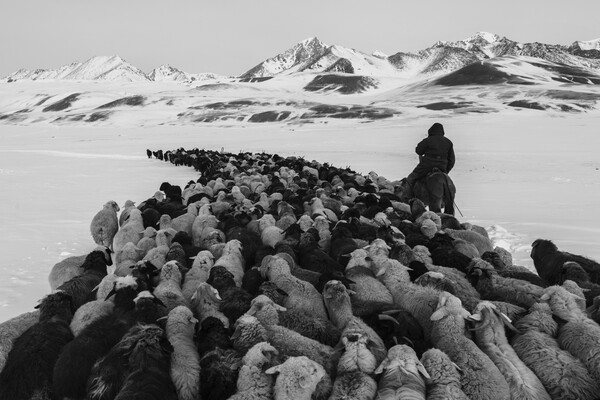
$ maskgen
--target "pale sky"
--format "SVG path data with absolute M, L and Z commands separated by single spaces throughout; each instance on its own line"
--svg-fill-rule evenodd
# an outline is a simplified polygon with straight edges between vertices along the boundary
M 284 51 L 304 39 L 315 36 L 328 45 L 338 44 L 368 53 L 378 50 L 390 55 L 400 51 L 409 52 L 427 48 L 439 40 L 455 41 L 464 39 L 480 31 L 494 33 L 519 42 L 537 42 L 568 45 L 577 40 L 590 40 L 600 38 L 600 30 L 597 18 L 600 13 L 600 2 L 593 0 L 572 0 L 568 2 L 553 0 L 422 0 L 374 0 L 369 2 L 362 0 L 218 0 L 214 1 L 198 0 L 3 0 L 0 28 L 0 78 L 20 69 L 54 68 L 73 62 L 82 62 L 96 55 L 117 55 L 146 72 L 163 64 L 169 64 L 190 73 L 211 72 L 224 75 L 239 75 L 264 60 Z

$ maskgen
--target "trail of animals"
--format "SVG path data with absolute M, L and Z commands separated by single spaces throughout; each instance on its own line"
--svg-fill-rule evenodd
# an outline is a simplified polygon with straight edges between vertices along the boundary
M 147 151 L 148 158 L 196 169 L 200 177 L 181 186 L 163 181 L 152 196 L 139 202 L 107 200 L 90 223 L 90 233 L 98 247 L 88 254 L 70 257 L 49 268 L 50 293 L 40 301 L 36 309 L 0 324 L 0 400 L 45 399 L 137 399 L 186 400 L 245 399 L 258 400 L 359 399 L 488 400 L 529 399 L 592 400 L 600 398 L 600 263 L 559 249 L 549 239 L 534 240 L 531 255 L 537 273 L 513 264 L 510 252 L 493 246 L 485 229 L 444 213 L 430 212 L 420 200 L 399 198 L 399 184 L 372 172 L 367 175 L 302 158 L 263 153 L 228 153 L 210 150 L 181 148 L 167 151 Z

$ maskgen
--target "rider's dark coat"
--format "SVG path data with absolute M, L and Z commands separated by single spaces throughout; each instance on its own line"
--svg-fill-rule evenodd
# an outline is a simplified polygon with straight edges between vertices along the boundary
M 444 130 L 442 124 L 438 123 L 434 123 L 428 131 L 428 137 L 422 140 L 417 146 L 415 150 L 419 157 L 420 162 L 414 170 L 406 179 L 412 185 L 416 181 L 426 176 L 435 166 L 444 172 L 449 173 L 455 165 L 455 156 L 452 141 L 444 136 Z

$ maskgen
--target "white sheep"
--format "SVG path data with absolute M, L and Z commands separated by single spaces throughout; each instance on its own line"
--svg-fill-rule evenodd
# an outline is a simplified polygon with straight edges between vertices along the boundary
M 425 380 L 431 377 L 419 360 L 415 351 L 407 345 L 395 345 L 389 349 L 387 356 L 374 372 L 377 374 L 383 374 L 379 381 L 379 386 L 377 392 L 377 399 L 383 399 L 392 398 L 416 400 L 425 400 L 426 390 Z
M 116 254 L 121 250 L 126 243 L 131 242 L 136 245 L 139 242 L 143 235 L 144 227 L 141 210 L 135 208 L 130 211 L 130 215 L 128 220 L 115 235 L 113 239 L 113 250 Z
M 447 228 L 443 230 L 454 239 L 461 239 L 466 241 L 474 245 L 477 249 L 479 256 L 483 255 L 487 251 L 492 251 L 493 247 L 491 241 L 488 237 L 483 235 L 479 233 L 474 230 L 456 230 Z
M 186 273 L 182 287 L 182 292 L 187 301 L 191 304 L 191 299 L 199 284 L 207 281 L 210 273 L 210 269 L 214 266 L 214 256 L 209 250 L 201 250 L 195 257 L 192 265 L 189 271 Z
M 261 236 L 261 240 L 263 245 L 272 247 L 274 248 L 276 244 L 285 239 L 285 235 L 284 230 L 280 228 L 276 225 L 276 221 L 273 215 L 269 214 L 266 214 L 258 220 L 259 231 Z
M 229 328 L 229 320 L 219 309 L 219 304 L 222 300 L 217 290 L 209 284 L 205 282 L 201 282 L 197 287 L 191 299 L 191 307 L 195 316 L 199 319 L 200 323 L 209 317 L 214 317 L 220 320 L 226 328 Z
M 171 220 L 171 227 L 177 231 L 182 231 L 187 233 L 192 237 L 192 227 L 195 220 L 199 213 L 199 209 L 203 204 L 199 201 L 188 205 L 186 213 L 175 218 Z
M 220 266 L 224 267 L 233 274 L 235 283 L 237 287 L 241 287 L 245 269 L 245 260 L 242 253 L 242 243 L 237 239 L 232 239 L 226 243 L 223 249 L 221 257 L 220 257 L 215 261 L 214 266 Z
M 9 353 L 13 345 L 13 341 L 24 333 L 28 329 L 38 322 L 40 312 L 37 310 L 25 313 L 0 323 L 0 371 L 2 371 Z
M 142 261 L 149 261 L 159 270 L 165 263 L 170 247 L 170 239 L 172 238 L 171 233 L 167 230 L 160 229 L 162 230 L 158 230 L 155 239 L 156 243 L 156 247 L 150 249 L 142 259 Z
M 129 218 L 129 216 L 131 209 L 136 208 L 135 203 L 134 201 L 130 200 L 126 200 L 122 208 L 121 213 L 119 216 L 118 224 L 119 222 L 119 227 L 121 227 L 126 223 Z
M 476 400 L 510 400 L 510 387 L 496 366 L 485 353 L 480 350 L 474 342 L 465 336 L 465 318 L 471 314 L 463 308 L 459 299 L 447 292 L 441 292 L 436 311 L 430 316 L 433 322 L 432 326 L 431 339 L 434 346 L 445 352 L 456 365 L 462 370 L 461 381 L 462 389 L 469 398 Z
M 229 400 L 268 400 L 273 398 L 273 392 L 274 380 L 272 375 L 265 372 L 266 368 L 273 362 L 274 357 L 278 355 L 278 351 L 273 346 L 266 342 L 259 342 L 247 351 L 242 360 L 243 364 L 239 371 L 237 383 L 237 393 L 229 398 Z
M 284 258 L 277 256 L 267 256 L 263 258 L 260 269 L 262 275 L 266 277 L 279 288 L 288 294 L 283 305 L 288 309 L 294 309 L 305 312 L 320 319 L 328 319 L 328 315 L 324 305 L 321 295 L 314 286 L 307 282 L 299 279 L 291 274 L 290 266 Z
M 93 239 L 96 244 L 105 246 L 112 249 L 113 239 L 119 228 L 117 213 L 121 210 L 115 201 L 111 200 L 104 204 L 103 209 L 97 212 L 90 223 L 90 231 Z
M 150 249 L 156 247 L 156 242 L 155 238 L 158 231 L 153 227 L 146 227 L 143 233 L 143 236 L 137 244 L 136 246 L 142 251 L 143 255 L 146 255 Z
M 510 329 L 515 329 L 511 324 L 509 318 L 497 310 L 496 306 L 487 301 L 482 301 L 475 309 L 472 315 L 466 319 L 474 322 L 475 342 L 499 369 L 509 385 L 512 399 L 550 400 L 551 398 L 538 378 L 525 364 L 509 344 L 505 334 L 504 328 L 506 324 Z
M 115 269 L 114 274 L 118 276 L 126 276 L 131 274 L 131 267 L 134 265 L 144 257 L 144 251 L 135 244 L 131 242 L 127 242 L 124 246 L 119 253 L 117 253 L 114 261 Z
M 194 342 L 195 325 L 198 321 L 193 315 L 191 310 L 185 306 L 178 306 L 169 312 L 166 324 L 166 330 L 167 338 L 173 347 L 173 351 L 171 355 L 170 375 L 177 391 L 179 400 L 197 400 L 200 390 L 200 358 Z
M 458 368 L 443 351 L 435 348 L 431 348 L 424 352 L 422 357 L 421 362 L 429 374 L 430 378 L 426 379 L 427 400 L 469 400 L 466 394 L 462 391 L 460 381 L 460 373 Z
M 274 400 L 310 400 L 312 395 L 318 384 L 325 375 L 325 371 L 321 365 L 304 356 L 289 357 L 284 363 L 270 368 L 265 371 L 268 375 L 278 373 L 274 388 Z
M 518 356 L 537 376 L 553 399 L 574 400 L 592 400 L 597 398 L 597 394 L 600 393 L 600 384 L 595 380 L 582 362 L 565 350 L 561 349 L 555 337 L 558 330 L 558 323 L 553 319 L 550 307 L 547 303 L 537 303 L 531 307 L 528 314 L 516 321 L 515 326 L 521 333 L 513 337 L 511 344 Z
M 114 274 L 108 274 L 101 281 L 97 288 L 96 296 L 96 300 L 85 303 L 76 310 L 70 323 L 70 327 L 74 336 L 78 336 L 81 331 L 87 326 L 93 322 L 113 312 L 114 306 L 114 297 L 107 299 L 106 298 L 113 288 L 118 276 Z
M 162 266 L 160 273 L 160 280 L 158 284 L 154 289 L 153 294 L 166 306 L 166 310 L 161 310 L 164 315 L 166 315 L 174 308 L 181 305 L 187 306 L 187 303 L 182 293 L 181 288 L 182 274 L 179 268 L 177 261 L 169 261 Z
M 51 270 L 48 278 L 51 290 L 55 290 L 64 283 L 77 276 L 81 275 L 83 272 L 82 266 L 87 256 L 87 255 L 72 256 L 68 257 L 54 265 Z
M 568 322 L 559 328 L 557 339 L 561 348 L 565 349 L 582 361 L 596 381 L 600 381 L 600 325 L 588 318 L 585 312 L 580 309 L 577 303 L 576 296 L 572 294 L 562 287 L 558 286 L 552 286 L 545 289 L 544 293 L 541 299 L 549 304 L 552 311 L 555 316 Z
M 350 253 L 350 259 L 345 269 L 345 277 L 353 282 L 350 285 L 350 289 L 354 292 L 351 297 L 353 310 L 356 315 L 366 315 L 378 310 L 389 309 L 393 307 L 393 299 L 392 295 L 386 286 L 376 278 L 374 273 L 371 268 L 372 259 L 367 251 L 363 249 L 357 249 Z

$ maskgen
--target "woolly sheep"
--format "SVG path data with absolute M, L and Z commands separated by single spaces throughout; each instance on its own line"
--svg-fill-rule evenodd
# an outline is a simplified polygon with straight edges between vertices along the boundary
M 339 374 L 336 378 L 330 395 L 327 400 L 346 400 L 350 399 L 371 400 L 375 397 L 377 390 L 377 383 L 370 375 L 358 370 L 353 370 L 351 371 Z
M 274 374 L 278 373 L 274 388 L 274 400 L 310 400 L 312 395 L 318 384 L 325 375 L 325 371 L 321 365 L 304 356 L 289 357 L 284 363 L 270 368 L 265 371 L 268 374 Z
M 101 281 L 97 288 L 96 295 L 96 300 L 91 301 L 84 304 L 77 309 L 74 314 L 70 324 L 70 328 L 74 336 L 77 336 L 84 328 L 95 320 L 112 313 L 114 306 L 112 299 L 113 298 L 106 300 L 106 298 L 114 286 L 117 278 L 116 274 L 108 274 Z
M 481 295 L 482 298 L 488 300 L 498 300 L 510 302 L 520 306 L 529 307 L 539 301 L 544 291 L 541 287 L 519 279 L 507 278 L 498 275 L 491 264 L 479 258 L 475 258 L 471 262 L 468 268 L 470 276 L 476 281 L 475 287 Z
M 143 232 L 143 236 L 137 244 L 136 246 L 142 251 L 143 255 L 146 255 L 150 249 L 156 247 L 156 242 L 155 238 L 158 231 L 153 227 L 146 227 Z
M 445 229 L 444 231 L 448 234 L 455 239 L 461 239 L 466 241 L 474 245 L 477 249 L 479 256 L 483 255 L 487 251 L 492 251 L 493 247 L 491 242 L 489 238 L 475 231 L 467 230 L 463 230 Z
M 119 218 L 118 222 L 120 228 L 121 227 L 128 221 L 131 209 L 136 208 L 135 203 L 134 201 L 130 200 L 126 200 L 123 206 L 122 205 L 121 215 L 120 213 Z
M 133 311 L 135 304 L 132 300 L 136 297 L 137 283 L 133 277 L 120 277 L 116 280 L 113 290 L 109 295 L 115 294 L 115 309 L 112 313 L 91 323 L 74 339 L 65 345 L 60 354 L 54 367 L 52 382 L 54 396 L 61 398 L 66 397 L 75 398 L 81 398 L 85 395 L 86 383 L 94 363 L 116 344 L 135 322 Z
M 107 266 L 112 264 L 112 260 L 110 254 L 110 250 L 104 246 L 100 246 L 87 256 L 82 266 L 83 273 L 73 278 L 59 286 L 56 290 L 61 290 L 72 296 L 73 306 L 76 309 L 87 302 L 93 300 L 92 290 L 98 285 L 107 274 Z
M 195 220 L 198 215 L 199 209 L 203 204 L 200 202 L 195 202 L 188 205 L 186 213 L 171 220 L 171 227 L 177 231 L 182 231 L 187 233 L 192 237 L 192 227 Z
M 52 373 L 59 354 L 65 345 L 70 342 L 73 338 L 69 325 L 73 310 L 71 296 L 61 291 L 57 291 L 45 297 L 40 304 L 40 320 L 17 337 L 14 341 L 0 375 L 0 399 L 4 400 L 42 398 L 46 398 L 50 393 L 50 388 L 52 384 Z
M 143 259 L 144 255 L 145 255 L 144 250 L 141 249 L 136 245 L 129 241 L 115 257 L 115 267 L 114 274 L 118 276 L 128 276 L 131 272 L 131 267 L 137 262 Z
M 430 377 L 426 381 L 427 400 L 469 400 L 466 394 L 462 391 L 460 381 L 460 374 L 458 368 L 443 351 L 435 348 L 431 348 L 424 353 L 421 359 L 421 362 L 427 371 Z
M 93 239 L 96 244 L 112 248 L 113 239 L 119 229 L 117 214 L 120 210 L 120 209 L 116 202 L 111 200 L 104 204 L 103 209 L 97 212 L 90 223 L 90 231 Z
M 129 219 L 118 231 L 113 238 L 113 252 L 118 253 L 126 243 L 131 242 L 134 244 L 138 243 L 142 237 L 142 233 L 145 228 L 143 223 L 142 214 L 139 209 L 131 209 Z
M 549 304 L 553 314 L 557 317 L 568 322 L 560 327 L 557 338 L 560 346 L 582 361 L 596 381 L 600 381 L 600 325 L 589 319 L 585 313 L 579 307 L 576 302 L 575 297 L 560 286 L 553 286 L 546 288 L 541 300 Z
M 214 317 L 219 319 L 227 329 L 229 327 L 230 321 L 219 309 L 219 304 L 222 300 L 217 290 L 208 283 L 202 281 L 198 286 L 191 299 L 191 307 L 195 316 L 198 318 L 200 322 L 204 321 L 207 317 Z
M 430 376 L 425 368 L 419 360 L 414 350 L 410 347 L 406 345 L 396 345 L 389 349 L 387 356 L 375 371 L 375 374 L 384 374 L 380 379 L 377 394 L 377 399 L 395 398 L 421 400 L 425 400 L 426 388 L 424 379 L 429 379 Z
M 182 275 L 177 262 L 175 261 L 170 261 L 162 266 L 160 274 L 160 281 L 154 289 L 153 293 L 167 308 L 164 310 L 165 316 L 176 307 L 182 305 L 187 306 L 187 303 L 182 293 L 181 288 Z
M 261 263 L 261 273 L 271 281 L 275 283 L 277 287 L 286 292 L 288 295 L 285 300 L 284 305 L 287 309 L 294 309 L 302 311 L 321 319 L 327 319 L 328 317 L 321 295 L 314 286 L 291 275 L 289 264 L 281 256 L 266 256 Z
M 160 269 L 167 261 L 167 255 L 169 251 L 170 241 L 170 233 L 165 230 L 158 230 L 155 240 L 156 242 L 156 247 L 150 249 L 142 259 L 142 261 L 150 261 L 156 268 Z
M 536 375 L 523 363 L 514 350 L 508 343 L 504 329 L 504 324 L 514 330 L 507 316 L 500 313 L 492 303 L 483 300 L 476 308 L 471 316 L 466 318 L 474 323 L 475 341 L 481 350 L 483 350 L 499 369 L 509 385 L 511 393 L 511 398 L 536 399 L 550 400 L 550 396 Z
M 236 239 L 234 239 L 227 242 L 224 247 L 222 256 L 215 261 L 214 266 L 222 266 L 232 273 L 237 287 L 241 287 L 245 268 L 244 262 L 245 263 L 242 253 L 242 245 L 240 241 Z
M 171 378 L 176 388 L 179 400 L 193 400 L 197 399 L 200 390 L 199 385 L 199 373 L 200 367 L 199 356 L 195 346 L 193 338 L 195 329 L 195 325 L 198 321 L 193 315 L 190 309 L 185 306 L 178 306 L 169 312 L 166 324 L 166 331 L 167 337 L 173 348 L 173 352 L 171 355 Z
M 51 270 L 48 278 L 51 290 L 53 291 L 61 285 L 74 277 L 82 274 L 83 272 L 82 266 L 88 254 L 68 257 L 54 265 Z
M 439 298 L 436 311 L 431 315 L 432 323 L 431 339 L 434 346 L 447 354 L 452 361 L 462 370 L 461 381 L 462 389 L 469 398 L 477 400 L 510 400 L 510 390 L 508 384 L 496 366 L 485 353 L 480 350 L 474 342 L 465 336 L 465 318 L 471 315 L 462 307 L 462 304 L 458 298 L 446 292 L 442 292 Z
M 543 384 L 549 394 L 553 399 L 576 400 L 594 400 L 600 392 L 600 386 L 592 377 L 583 363 L 567 351 L 560 348 L 555 336 L 558 330 L 558 324 L 552 317 L 552 312 L 549 305 L 545 303 L 537 303 L 530 308 L 529 313 L 516 322 L 515 326 L 521 333 L 513 337 L 511 344 L 518 356 L 537 376 Z
M 267 342 L 260 342 L 252 347 L 245 355 L 242 360 L 243 365 L 240 369 L 237 382 L 237 393 L 229 398 L 229 400 L 268 400 L 273 398 L 273 391 L 274 381 L 273 376 L 264 372 L 274 361 L 274 357 L 278 355 L 278 351 Z
M 15 317 L 0 323 L 0 370 L 1 372 L 5 364 L 6 358 L 12 347 L 14 340 L 22 334 L 39 320 L 39 310 L 33 311 L 21 314 Z
M 214 257 L 210 251 L 206 250 L 201 250 L 195 257 L 191 269 L 186 273 L 182 287 L 182 292 L 186 300 L 191 304 L 191 299 L 199 284 L 208 280 L 210 270 L 214 264 Z
M 200 398 L 204 399 L 219 400 L 224 400 L 235 394 L 237 382 L 242 361 L 241 356 L 234 350 L 230 349 L 224 350 L 216 347 L 216 349 L 204 355 L 201 359 L 200 364 L 201 368 L 200 373 L 200 382 L 201 394 Z

